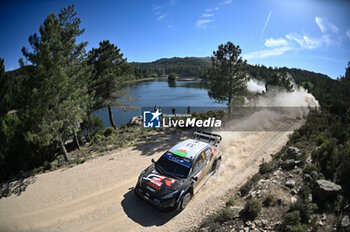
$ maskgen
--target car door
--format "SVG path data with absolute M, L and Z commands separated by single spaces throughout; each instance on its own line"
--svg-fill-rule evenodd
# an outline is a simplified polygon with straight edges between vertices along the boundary
M 203 168 L 203 172 L 204 176 L 208 174 L 210 172 L 212 165 L 214 158 L 213 160 L 213 155 L 212 148 L 209 148 L 209 147 L 205 149 L 201 154 L 201 156 L 204 156 L 205 163 L 205 167 Z
M 192 173 L 191 177 L 193 177 L 197 178 L 197 182 L 196 180 L 193 185 L 194 189 L 196 189 L 201 180 L 203 176 L 202 174 L 203 174 L 202 170 L 205 164 L 205 160 L 199 155 L 200 156 L 197 156 L 194 162 L 193 169 L 192 168 Z
M 200 187 L 200 183 L 206 175 L 210 166 L 210 148 L 206 148 L 199 154 L 195 160 L 195 161 L 193 169 L 193 177 L 197 177 L 197 181 L 195 181 L 194 186 L 193 184 L 196 193 L 196 190 L 199 185 Z

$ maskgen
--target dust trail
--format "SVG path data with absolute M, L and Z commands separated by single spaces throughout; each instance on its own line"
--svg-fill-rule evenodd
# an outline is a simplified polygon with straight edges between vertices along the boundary
M 244 113 L 235 112 L 239 117 L 231 119 L 229 123 L 226 123 L 226 127 L 217 132 L 224 138 L 219 147 L 223 153 L 222 167 L 220 169 L 220 175 L 229 175 L 236 168 L 242 165 L 246 158 L 253 154 L 249 153 L 264 137 L 272 135 L 274 131 L 294 130 L 296 128 L 290 129 L 290 125 L 294 124 L 298 121 L 303 121 L 311 109 L 318 109 L 319 104 L 312 94 L 308 93 L 308 91 L 301 87 L 298 88 L 294 83 L 294 90 L 291 92 L 276 88 L 260 96 L 253 101 L 250 101 L 246 107 L 233 108 Z M 265 86 L 260 81 L 259 85 L 254 79 L 254 86 Z M 258 87 L 253 90 L 257 92 Z
M 249 80 L 247 84 L 247 88 L 249 92 L 256 93 L 261 93 L 266 92 L 265 83 L 262 82 L 253 78 Z

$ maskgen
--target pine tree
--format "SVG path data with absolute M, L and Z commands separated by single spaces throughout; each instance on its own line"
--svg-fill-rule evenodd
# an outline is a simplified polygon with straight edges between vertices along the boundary
M 100 47 L 89 52 L 89 64 L 93 65 L 93 73 L 89 84 L 90 92 L 95 91 L 95 96 L 94 109 L 99 109 L 106 106 L 108 108 L 110 123 L 113 128 L 117 129 L 113 115 L 112 106 L 116 106 L 125 110 L 126 108 L 125 102 L 132 100 L 127 95 L 127 90 L 124 85 L 126 81 L 132 78 L 133 69 L 133 65 L 126 63 L 127 59 L 123 57 L 123 53 L 120 53 L 120 49 L 116 45 L 112 44 L 107 40 L 99 43 Z
M 79 29 L 80 21 L 76 16 L 73 5 L 66 8 L 62 8 L 58 18 L 54 13 L 50 13 L 44 22 L 40 27 L 40 35 L 34 34 L 29 37 L 29 42 L 32 48 L 33 52 L 29 52 L 25 47 L 22 50 L 23 55 L 34 67 L 26 72 L 27 83 L 31 81 L 28 98 L 27 106 L 23 115 L 26 122 L 31 124 L 26 137 L 28 141 L 38 144 L 44 147 L 54 143 L 58 143 L 67 162 L 69 159 L 64 143 L 67 138 L 79 130 L 79 126 L 86 114 L 89 103 L 91 99 L 88 94 L 87 81 L 91 72 L 87 64 L 84 56 L 86 43 L 82 43 L 76 44 L 76 37 L 82 34 L 84 30 Z M 24 62 L 20 61 L 21 66 L 24 66 Z
M 209 77 L 208 84 L 209 88 L 208 93 L 210 97 L 222 102 L 227 100 L 228 104 L 228 112 L 231 113 L 231 105 L 233 97 L 238 97 L 246 94 L 246 86 L 248 78 L 245 72 L 242 71 L 247 62 L 240 57 L 241 51 L 240 46 L 235 46 L 232 42 L 228 42 L 224 45 L 222 44 L 218 46 L 218 50 L 213 52 L 212 63 L 212 67 L 209 72 Z

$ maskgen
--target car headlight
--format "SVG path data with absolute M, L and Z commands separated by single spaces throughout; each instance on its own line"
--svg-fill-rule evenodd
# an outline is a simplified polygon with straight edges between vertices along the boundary
M 162 197 L 162 199 L 170 199 L 174 197 L 178 192 L 178 190 L 175 191 L 170 193 Z

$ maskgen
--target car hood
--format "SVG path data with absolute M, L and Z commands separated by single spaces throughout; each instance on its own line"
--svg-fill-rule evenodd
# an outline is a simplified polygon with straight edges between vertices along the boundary
M 157 195 L 161 195 L 181 189 L 180 188 L 183 183 L 183 180 L 179 180 L 165 175 L 160 173 L 155 169 L 154 165 L 152 165 L 146 169 L 143 175 L 141 180 L 143 188 L 148 190 L 156 194 Z

